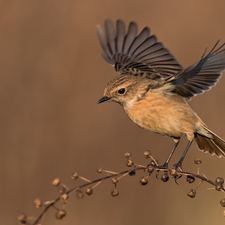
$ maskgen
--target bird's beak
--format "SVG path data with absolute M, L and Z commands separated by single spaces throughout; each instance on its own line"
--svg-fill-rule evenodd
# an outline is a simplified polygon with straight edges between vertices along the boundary
M 111 98 L 110 97 L 104 96 L 96 103 L 99 104 L 103 102 L 107 101 Z

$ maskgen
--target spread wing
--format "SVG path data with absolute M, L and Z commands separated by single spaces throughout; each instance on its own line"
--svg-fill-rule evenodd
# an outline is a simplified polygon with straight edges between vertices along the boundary
M 205 57 L 206 49 L 200 61 L 192 65 L 186 69 L 178 73 L 171 82 L 176 85 L 175 91 L 180 95 L 188 99 L 190 99 L 196 95 L 200 94 L 208 90 L 217 83 L 222 74 L 222 71 L 225 70 L 225 49 L 223 49 L 225 43 L 216 49 L 217 44 L 218 46 L 219 40 L 211 50 Z
M 150 35 L 150 29 L 146 26 L 137 36 L 137 24 L 133 22 L 130 23 L 127 32 L 126 31 L 124 22 L 120 20 L 117 20 L 116 25 L 116 31 L 111 20 L 105 19 L 105 30 L 102 29 L 100 25 L 97 25 L 97 35 L 103 51 L 102 56 L 108 63 L 114 66 L 116 71 L 122 74 L 133 74 L 134 71 L 143 72 L 149 74 L 153 74 L 158 77 L 165 78 L 172 76 L 182 70 L 182 66 L 178 63 L 171 53 L 165 48 L 162 43 L 158 42 L 155 35 Z

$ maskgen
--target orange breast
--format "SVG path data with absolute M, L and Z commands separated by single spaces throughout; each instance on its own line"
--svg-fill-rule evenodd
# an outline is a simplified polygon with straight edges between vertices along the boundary
M 196 128 L 196 123 L 199 121 L 197 116 L 188 105 L 180 96 L 176 95 L 167 95 L 167 96 L 157 93 L 153 93 L 149 92 L 144 98 L 134 103 L 128 108 L 124 108 L 126 113 L 131 119 L 134 122 L 141 127 L 148 130 L 153 131 L 160 134 L 175 137 L 180 137 L 186 133 L 192 133 Z

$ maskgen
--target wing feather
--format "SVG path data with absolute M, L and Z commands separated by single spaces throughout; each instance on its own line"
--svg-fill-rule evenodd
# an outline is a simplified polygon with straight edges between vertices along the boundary
M 218 40 L 217 42 L 209 53 L 205 57 L 205 51 L 200 61 L 190 66 L 186 69 L 174 76 L 174 80 L 170 81 L 176 86 L 176 92 L 185 98 L 189 99 L 210 89 L 217 83 L 221 76 L 223 71 L 225 70 L 225 53 L 224 44 L 220 46 L 217 50 L 216 48 L 219 42 Z
M 125 40 L 123 52 L 128 55 L 129 55 L 129 50 L 132 45 L 137 34 L 137 27 L 136 23 L 132 22 L 129 25 L 127 34 L 125 38 Z
M 165 48 L 162 43 L 158 42 L 156 36 L 150 36 L 150 30 L 147 26 L 137 35 L 138 30 L 137 25 L 134 21 L 129 24 L 127 32 L 126 31 L 124 22 L 121 20 L 117 20 L 115 30 L 112 21 L 107 19 L 105 22 L 105 27 L 104 32 L 100 25 L 97 26 L 97 33 L 99 41 L 103 51 L 102 57 L 109 63 L 114 66 L 116 70 L 123 74 L 127 72 L 130 73 L 130 69 L 136 69 L 141 70 L 143 67 L 145 72 L 154 73 L 158 74 L 159 77 L 163 77 L 165 75 L 166 77 L 171 76 L 180 71 L 182 67 L 174 58 L 170 52 Z
M 135 50 L 134 54 L 136 56 L 133 58 L 138 59 L 140 54 L 145 50 L 149 48 L 155 44 L 157 43 L 157 39 L 155 35 L 153 35 L 149 37 Z
M 117 52 L 122 52 L 123 47 L 124 43 L 125 33 L 125 25 L 121 20 L 117 20 L 117 24 L 116 22 L 117 26 L 116 25 L 117 29 L 117 36 L 115 41 L 117 45 Z
M 133 55 L 140 45 L 148 38 L 150 33 L 150 29 L 147 27 L 146 26 L 136 38 L 134 41 L 130 50 L 129 53 L 130 56 L 134 56 Z

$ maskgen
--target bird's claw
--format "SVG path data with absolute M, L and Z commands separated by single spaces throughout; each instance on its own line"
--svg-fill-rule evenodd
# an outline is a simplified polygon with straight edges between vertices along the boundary
M 163 165 L 157 166 L 156 177 L 158 180 L 159 172 L 162 168 L 163 169 L 168 169 L 168 163 L 164 163 Z M 168 172 L 167 171 L 167 173 L 168 173 Z
M 183 172 L 182 165 L 183 164 L 179 162 L 173 165 L 173 169 L 175 169 L 177 173 L 178 172 Z M 175 175 L 174 178 L 176 184 L 178 184 L 177 181 L 179 179 L 183 176 L 181 175 Z

